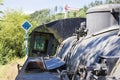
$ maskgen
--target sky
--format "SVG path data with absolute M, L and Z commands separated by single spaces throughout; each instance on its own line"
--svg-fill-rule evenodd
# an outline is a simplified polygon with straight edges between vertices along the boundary
M 0 8 L 3 10 L 9 9 L 13 9 L 17 10 L 22 9 L 23 11 L 23 12 L 27 13 L 31 13 L 39 10 L 47 8 L 52 9 L 56 6 L 60 7 L 58 6 L 65 7 L 63 6 L 67 5 L 73 8 L 81 8 L 85 5 L 91 4 L 89 3 L 92 2 L 93 1 L 93 2 L 97 0 L 4 0 L 3 0 L 3 4 L 5 4 L 1 7 Z M 105 1 L 105 0 L 101 0 L 103 1 Z M 100 0 L 98 0 L 100 1 L 102 1 Z

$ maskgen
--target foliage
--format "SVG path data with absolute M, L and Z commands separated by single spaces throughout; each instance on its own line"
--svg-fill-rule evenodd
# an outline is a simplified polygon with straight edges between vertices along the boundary
M 29 20 L 29 19 L 28 15 L 23 14 L 21 10 L 17 11 L 13 10 L 8 10 L 4 12 L 4 16 L 2 17 L 2 21 L 0 21 L 0 62 L 1 64 L 5 64 L 9 61 L 15 57 L 22 57 L 25 55 L 24 51 L 25 53 L 24 43 L 25 33 L 23 29 L 22 30 L 21 25 L 25 20 Z M 31 23 L 33 23 L 32 21 Z
M 120 0 L 106 0 L 106 4 L 116 3 L 120 3 Z
M 33 20 L 37 21 L 38 25 L 40 25 L 53 21 L 61 19 L 65 19 L 64 18 L 65 13 L 61 12 L 62 13 L 58 13 L 56 15 L 56 12 L 58 12 L 58 8 L 59 10 L 58 6 L 55 6 L 53 11 L 49 9 L 45 9 L 38 11 L 37 11 L 30 15 L 30 19 Z M 106 2 L 105 3 L 101 1 L 95 0 L 97 1 L 92 2 L 88 5 L 85 5 L 82 9 L 81 7 L 79 11 L 77 11 L 71 10 L 67 12 L 67 18 L 72 18 L 81 17 L 85 18 L 86 16 L 86 12 L 88 9 L 88 8 L 100 5 L 105 4 L 115 3 L 115 2 L 114 2 L 111 0 L 106 0 Z M 120 0 L 116 0 L 116 2 L 117 3 L 120 3 Z M 63 9 L 62 7 L 60 11 L 63 11 Z
M 43 23 L 49 22 L 49 15 L 50 13 L 49 9 L 44 9 L 40 11 L 37 11 L 34 13 L 30 15 L 30 19 L 37 22 L 39 24 L 45 24 Z
M 40 25 L 50 22 L 61 19 L 65 19 L 64 18 L 65 13 L 59 13 L 55 14 L 57 10 L 57 6 L 56 5 L 53 13 L 52 10 L 48 9 L 44 9 L 39 11 L 37 11 L 30 15 L 30 19 L 33 20 L 35 20 L 38 24 L 39 25 Z M 71 18 L 80 17 L 86 17 L 86 10 L 88 9 L 85 5 L 85 8 L 83 8 L 78 11 L 68 11 L 67 14 L 67 18 Z
M 120 0 L 106 0 L 105 3 L 104 3 L 101 1 L 99 1 L 91 2 L 88 7 L 90 7 L 88 8 L 92 7 L 104 4 L 108 4 L 120 3 Z
M 0 0 L 0 6 L 3 5 L 3 0 Z M 4 13 L 1 11 L 0 9 L 0 13 Z
M 97 6 L 103 4 L 103 2 L 101 1 L 94 1 L 96 2 L 92 2 L 89 4 L 89 8 L 92 7 Z
M 3 0 L 0 0 L 0 2 L 3 2 Z

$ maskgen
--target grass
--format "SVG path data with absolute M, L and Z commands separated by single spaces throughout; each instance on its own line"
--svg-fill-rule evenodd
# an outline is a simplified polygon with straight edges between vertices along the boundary
M 23 64 L 25 60 L 25 57 L 21 59 L 17 59 L 19 58 L 13 60 L 7 64 L 5 65 L 0 65 L 0 80 L 15 80 L 16 75 L 18 74 L 17 65 L 18 64 L 24 65 Z

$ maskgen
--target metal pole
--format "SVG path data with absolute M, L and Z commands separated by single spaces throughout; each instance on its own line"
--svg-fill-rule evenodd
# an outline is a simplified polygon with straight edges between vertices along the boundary
M 26 59 L 28 56 L 28 31 L 26 29 Z

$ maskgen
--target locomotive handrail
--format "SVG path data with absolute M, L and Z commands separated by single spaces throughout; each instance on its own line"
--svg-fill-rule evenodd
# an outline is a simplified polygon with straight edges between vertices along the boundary
M 86 36 L 86 39 L 96 36 L 102 34 L 113 31 L 118 30 L 119 30 L 119 26 L 118 26 L 113 27 L 112 25 L 112 27 L 105 29 L 96 33 Z
M 103 59 L 112 58 L 120 58 L 120 56 L 100 56 L 100 58 L 105 58 Z

